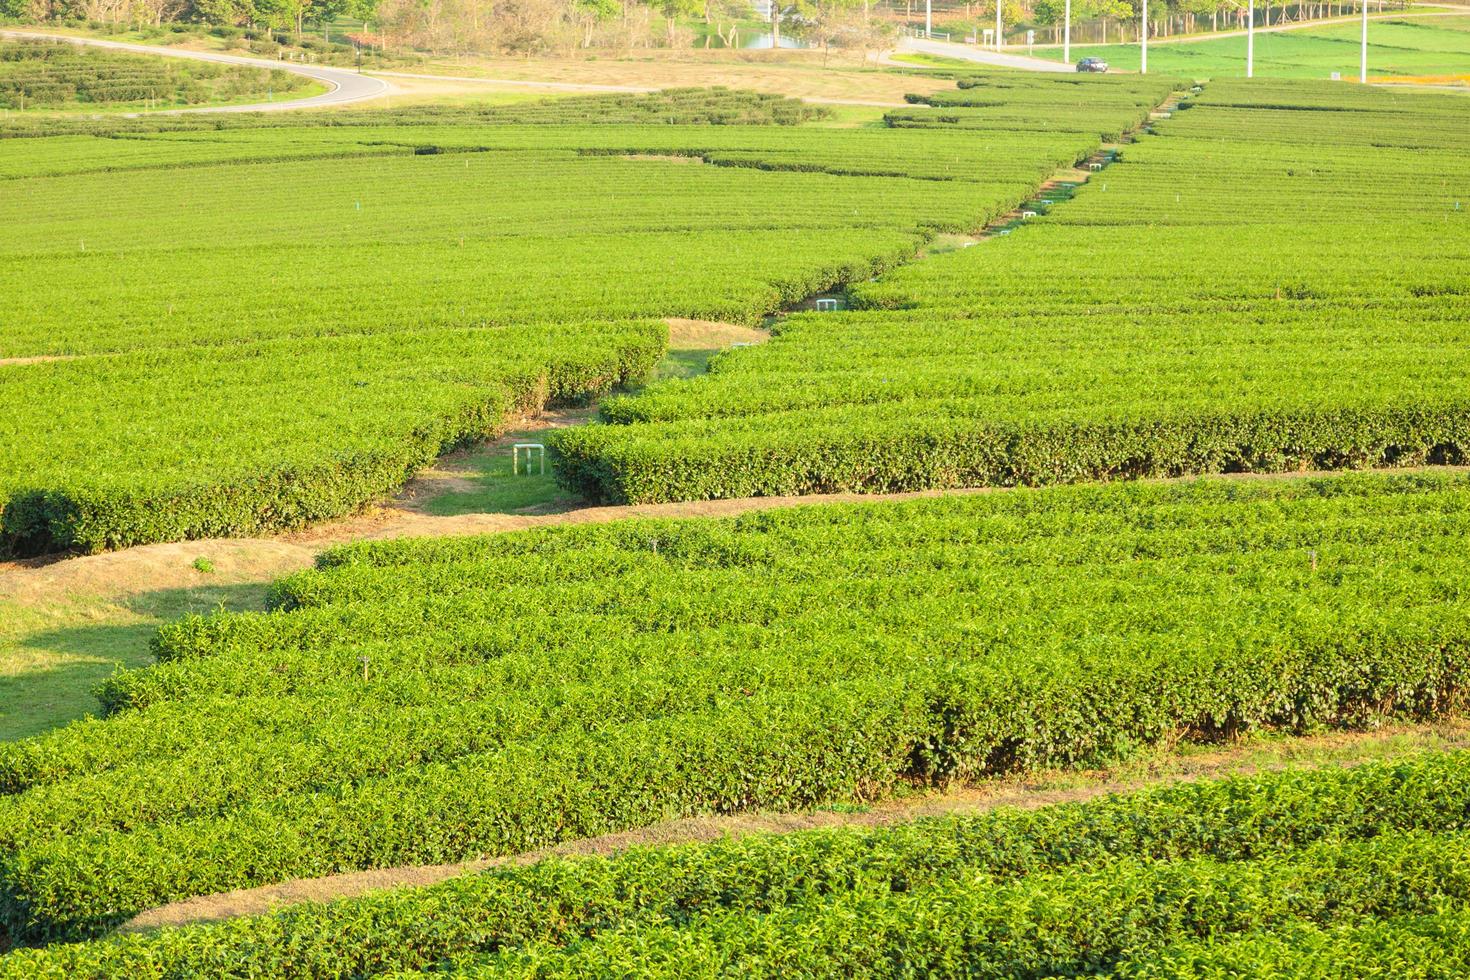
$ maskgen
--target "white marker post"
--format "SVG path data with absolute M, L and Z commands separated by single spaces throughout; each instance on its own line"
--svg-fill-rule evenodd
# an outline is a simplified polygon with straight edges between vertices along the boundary
M 1246 78 L 1253 78 L 1254 28 L 1254 1 L 1250 0 L 1248 7 L 1247 45 L 1246 64 Z
M 1367 84 L 1368 33 L 1368 5 L 1367 0 L 1361 0 L 1361 35 L 1360 58 L 1360 83 Z
M 1064 56 L 1064 63 L 1071 64 L 1070 51 L 1070 20 L 1071 0 L 1065 0 L 1064 9 L 1064 30 L 1063 34 Z
M 932 36 L 932 0 L 925 0 L 925 35 L 927 39 Z
M 1147 74 L 1148 32 L 1148 15 L 1147 0 L 1142 0 L 1141 19 L 1141 32 L 1140 36 L 1141 42 L 1141 74 Z
M 520 475 L 520 452 L 525 449 L 525 473 L 530 476 L 533 453 L 539 452 L 540 464 L 540 474 L 545 475 L 545 445 L 538 443 L 514 443 L 513 448 L 513 475 Z

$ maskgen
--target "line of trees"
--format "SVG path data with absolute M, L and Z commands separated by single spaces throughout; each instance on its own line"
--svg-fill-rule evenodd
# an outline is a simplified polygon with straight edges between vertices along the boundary
M 115 24 L 195 23 L 302 35 L 308 25 L 331 24 L 344 18 L 364 23 L 359 42 L 439 52 L 540 54 L 602 48 L 622 50 L 653 47 L 735 47 L 757 30 L 798 37 L 813 47 L 868 51 L 880 47 L 899 21 L 923 24 L 923 0 L 762 0 L 758 13 L 755 0 L 0 0 L 0 15 L 35 21 L 79 20 Z M 978 34 L 993 23 L 996 2 L 1002 3 L 1008 41 L 1014 44 L 1036 29 L 1039 40 L 1061 41 L 1064 0 L 948 0 L 935 6 L 935 22 L 946 30 Z M 1154 0 L 1149 5 L 1154 36 L 1200 31 L 1243 28 L 1247 0 Z M 1077 43 L 1125 42 L 1138 39 L 1138 0 L 1073 0 L 1073 40 Z M 1309 20 L 1353 11 L 1356 6 L 1334 1 L 1258 0 L 1258 24 L 1267 26 L 1286 20 Z M 768 20 L 771 4 L 777 5 L 778 19 Z M 1394 7 L 1405 6 L 1404 0 L 1386 0 Z
M 654 47 L 738 47 L 756 33 L 774 33 L 798 38 L 814 48 L 838 47 L 864 51 L 877 49 L 894 30 L 891 21 L 875 16 L 872 0 L 779 0 L 779 21 L 769 20 L 769 6 L 759 12 L 751 0 L 381 0 L 377 18 L 385 33 L 396 42 L 438 51 L 504 51 L 530 54 L 601 48 L 621 50 Z
M 1149 0 L 1151 36 L 1243 29 L 1246 25 L 1247 0 Z M 1140 0 L 1072 0 L 1073 43 L 1119 43 L 1138 40 Z M 1048 40 L 1058 44 L 1061 39 L 1065 0 L 1000 0 L 1008 43 L 1023 41 L 1027 30 L 1037 30 L 1038 42 Z M 1255 0 L 1257 26 L 1273 26 L 1280 23 L 1315 20 L 1355 13 L 1359 8 L 1356 2 L 1284 0 Z M 938 29 L 976 33 L 993 25 L 996 0 L 978 0 L 974 2 L 947 3 L 934 14 Z M 922 0 L 906 0 L 906 19 L 913 23 L 922 23 Z M 1368 0 L 1379 9 L 1407 7 L 1405 0 Z
M 186 22 L 223 26 L 249 26 L 301 33 L 307 23 L 329 23 L 343 17 L 366 20 L 376 16 L 377 0 L 0 0 L 0 15 L 37 22 L 54 21 L 84 21 L 109 24 L 160 25 L 166 23 Z
M 626 49 L 660 47 L 738 47 L 754 34 L 774 31 L 820 48 L 876 49 L 894 29 L 891 21 L 875 15 L 872 0 L 779 0 L 779 20 L 774 23 L 749 0 L 0 0 L 0 15 L 32 21 L 83 21 L 113 25 L 154 25 L 186 23 L 295 35 L 346 19 L 364 24 L 349 36 L 359 44 L 450 53 L 566 53 L 580 49 Z

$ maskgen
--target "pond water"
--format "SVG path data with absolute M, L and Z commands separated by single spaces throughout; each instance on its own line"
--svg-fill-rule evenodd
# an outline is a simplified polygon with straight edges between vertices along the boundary
M 772 49 L 772 33 L 768 30 L 737 29 L 736 34 L 737 45 L 740 49 L 751 50 Z M 798 38 L 790 36 L 783 32 L 779 40 L 779 48 L 784 49 L 803 49 L 809 46 L 806 42 Z M 728 46 L 714 30 L 709 30 L 706 38 L 701 38 L 696 42 L 697 46 L 707 46 L 713 48 L 724 48 Z
M 741 49 L 769 49 L 773 47 L 771 32 L 748 35 L 743 34 L 739 35 L 739 45 Z M 779 47 L 783 49 L 797 49 L 806 48 L 807 44 L 802 40 L 782 34 L 779 39 Z

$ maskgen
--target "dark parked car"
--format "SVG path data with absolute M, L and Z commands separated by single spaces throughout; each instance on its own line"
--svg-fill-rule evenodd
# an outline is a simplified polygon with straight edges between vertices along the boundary
M 1093 57 L 1088 57 L 1079 61 L 1076 66 L 1077 72 L 1089 72 L 1104 73 L 1108 71 L 1108 66 L 1107 62 L 1099 58 Z

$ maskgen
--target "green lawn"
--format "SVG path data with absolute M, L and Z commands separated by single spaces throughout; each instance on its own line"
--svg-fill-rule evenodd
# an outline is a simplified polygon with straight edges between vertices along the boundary
M 1369 71 L 1371 76 L 1416 76 L 1470 73 L 1470 16 L 1373 20 L 1369 27 Z M 1255 70 L 1258 77 L 1293 78 L 1328 78 L 1334 70 L 1351 79 L 1357 77 L 1359 62 L 1359 25 L 1355 22 L 1317 28 L 1257 34 L 1255 40 Z M 1195 78 L 1244 76 L 1247 39 L 1241 36 L 1206 41 L 1153 44 L 1149 52 L 1149 71 Z M 1139 45 L 1073 46 L 1073 60 L 1091 56 L 1105 58 L 1114 69 L 1133 72 L 1139 70 Z M 1060 49 L 1045 49 L 1037 54 L 1060 61 Z
M 558 487 L 549 465 L 543 467 L 540 459 L 517 468 L 520 472 L 512 472 L 511 451 L 506 441 L 543 442 L 545 433 L 539 429 L 508 433 L 506 438 L 463 454 L 447 466 L 442 463 L 428 472 L 429 479 L 445 473 L 457 480 L 452 488 L 434 494 L 423 505 L 424 512 L 436 516 L 453 516 L 475 513 L 505 514 L 564 510 L 578 503 L 578 498 Z
M 210 582 L 210 573 L 201 571 L 197 586 L 160 590 L 129 597 L 74 597 L 69 600 L 41 603 L 0 600 L 0 742 L 32 735 L 98 711 L 93 689 L 120 667 L 133 668 L 153 663 L 148 644 L 158 626 L 189 613 L 262 608 L 268 582 L 217 584 Z

